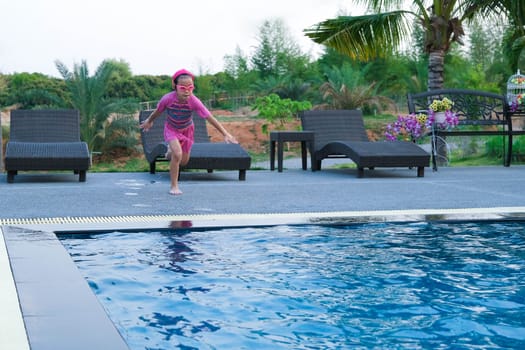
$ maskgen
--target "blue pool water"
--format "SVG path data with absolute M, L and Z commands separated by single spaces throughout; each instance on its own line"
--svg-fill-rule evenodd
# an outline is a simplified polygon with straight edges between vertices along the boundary
M 147 232 L 65 235 L 60 238 L 131 349 L 319 349 L 388 348 L 525 349 L 525 227 L 523 223 L 501 222 L 497 223 L 377 223 L 341 226 L 288 226 Z

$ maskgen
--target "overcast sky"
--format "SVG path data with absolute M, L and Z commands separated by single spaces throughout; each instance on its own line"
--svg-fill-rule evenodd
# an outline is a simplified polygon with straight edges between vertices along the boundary
M 184 67 L 197 74 L 221 72 L 224 67 L 224 55 L 234 55 L 237 45 L 245 55 L 250 55 L 258 44 L 257 39 L 261 25 L 266 20 L 282 19 L 293 39 L 300 45 L 304 52 L 317 56 L 322 48 L 304 36 L 303 30 L 317 23 L 342 13 L 360 14 L 354 7 L 351 0 L 134 0 L 90 0 L 86 1 L 64 0 L 0 0 L 0 73 L 7 74 L 26 72 L 36 72 L 59 77 L 54 61 L 59 60 L 71 68 L 85 59 L 92 73 L 105 58 L 121 59 L 128 63 L 134 75 L 144 74 L 155 75 L 171 74 L 176 70 Z

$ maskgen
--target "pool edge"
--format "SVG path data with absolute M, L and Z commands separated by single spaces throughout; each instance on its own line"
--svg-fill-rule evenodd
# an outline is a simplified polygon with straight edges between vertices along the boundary
M 0 279 L 2 287 L 0 290 L 0 308 L 3 312 L 0 316 L 0 348 L 5 349 L 12 349 L 23 350 L 30 349 L 25 326 L 20 307 L 15 281 L 12 272 L 2 227 L 0 227 Z
M 158 228 L 175 229 L 188 227 L 178 227 L 178 223 L 185 222 L 195 228 L 204 228 L 230 226 L 250 226 L 296 224 L 317 223 L 356 223 L 379 222 L 448 221 L 475 220 L 525 220 L 525 207 L 492 207 L 490 208 L 430 209 L 396 210 L 347 211 L 284 213 L 239 213 L 184 215 L 157 215 L 135 216 L 83 217 L 20 218 L 8 219 L 0 219 L 0 226 L 14 226 L 37 230 L 43 230 L 54 232 L 81 230 L 107 230 L 108 226 L 114 229 L 122 229 L 126 230 L 150 228 Z

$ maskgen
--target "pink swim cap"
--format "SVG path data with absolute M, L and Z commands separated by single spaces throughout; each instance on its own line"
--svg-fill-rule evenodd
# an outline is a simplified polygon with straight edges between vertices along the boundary
M 185 69 L 181 69 L 174 73 L 172 80 L 174 81 L 181 75 L 189 75 L 194 81 L 194 75 L 192 73 Z

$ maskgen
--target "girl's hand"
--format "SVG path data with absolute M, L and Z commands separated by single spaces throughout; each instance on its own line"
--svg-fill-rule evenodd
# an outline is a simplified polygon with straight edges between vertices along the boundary
M 236 137 L 234 137 L 228 133 L 227 133 L 224 138 L 226 143 L 231 143 L 238 144 L 238 141 L 234 138 Z
M 153 124 L 148 117 L 147 119 L 143 121 L 140 125 L 140 128 L 144 130 L 145 132 L 149 131 L 149 130 L 153 125 Z

